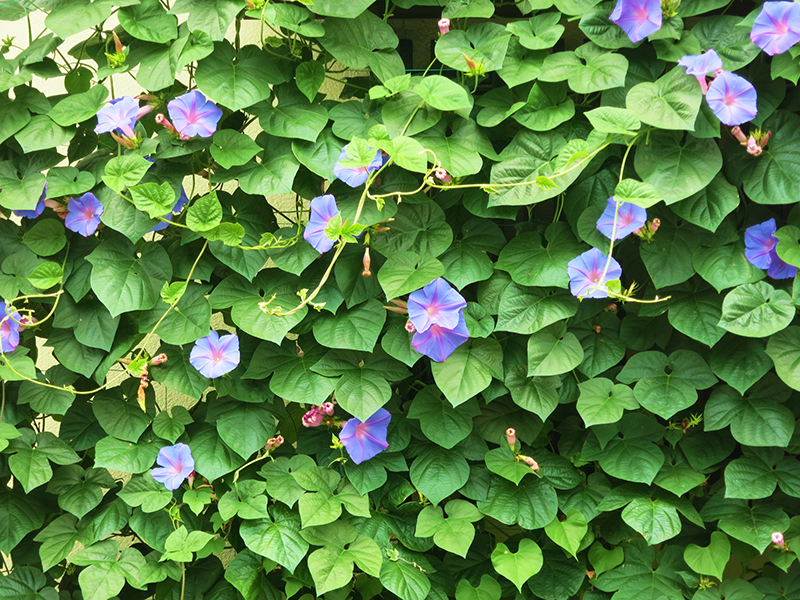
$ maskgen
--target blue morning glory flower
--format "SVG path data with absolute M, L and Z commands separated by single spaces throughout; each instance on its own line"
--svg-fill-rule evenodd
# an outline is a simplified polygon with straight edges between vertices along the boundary
M 424 333 L 434 324 L 447 329 L 452 329 L 457 326 L 462 310 L 467 304 L 464 298 L 442 278 L 437 278 L 422 288 L 411 293 L 407 305 L 409 317 L 417 332 Z
M 380 408 L 364 422 L 356 418 L 352 418 L 345 423 L 339 437 L 353 462 L 357 465 L 372 458 L 381 452 L 388 448 L 387 436 L 389 423 L 391 419 L 391 415 L 386 409 Z
M 603 273 L 608 257 L 597 248 L 593 248 L 583 253 L 568 263 L 568 273 L 570 280 L 570 291 L 575 297 L 596 298 L 608 298 L 608 293 L 606 287 L 607 282 L 619 279 L 622 274 L 622 269 L 618 262 L 612 257 L 604 277 Z
M 156 461 L 159 467 L 152 470 L 151 474 L 154 479 L 165 486 L 168 490 L 176 490 L 190 474 L 194 471 L 195 465 L 189 446 L 183 443 L 179 443 L 174 445 L 161 448 L 158 454 Z
M 636 230 L 644 226 L 647 218 L 646 209 L 629 202 L 621 202 L 618 211 L 616 208 L 616 202 L 613 197 L 609 197 L 606 208 L 596 224 L 596 228 L 604 235 L 610 239 L 614 230 L 615 210 L 617 215 L 617 222 L 615 236 L 616 240 L 623 239 Z

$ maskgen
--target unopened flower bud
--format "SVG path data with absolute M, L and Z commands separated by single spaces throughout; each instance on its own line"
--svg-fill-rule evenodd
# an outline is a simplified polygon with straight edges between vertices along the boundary
M 304 352 L 300 346 L 296 342 L 296 354 L 298 357 L 302 357 L 304 356 Z
M 117 53 L 124 53 L 124 48 L 116 32 L 117 31 L 112 31 L 112 33 L 115 43 L 115 49 Z
M 328 416 L 332 416 L 334 413 L 335 407 L 333 403 L 331 402 L 326 402 L 322 404 L 321 408 L 323 413 Z
M 531 457 L 525 457 L 525 462 L 533 471 L 537 471 L 539 470 L 539 466 L 536 460 Z
M 659 218 L 654 218 L 651 223 L 650 226 L 650 230 L 654 233 L 657 231 L 661 224 L 661 222 Z
M 771 536 L 772 543 L 779 547 L 783 547 L 785 543 L 784 537 L 781 532 L 774 532 Z
M 165 353 L 161 353 L 157 355 L 151 360 L 150 364 L 154 366 L 160 365 L 166 362 L 167 362 L 168 358 L 166 354 Z
M 34 316 L 22 315 L 19 321 L 19 331 L 22 332 L 28 326 L 35 324 L 37 320 Z
M 506 438 L 507 442 L 512 450 L 514 449 L 517 441 L 516 436 L 516 432 L 514 428 L 508 428 L 506 431 Z
M 732 135 L 743 145 L 747 143 L 747 138 L 739 126 L 734 126 L 731 130 Z
M 155 108 L 151 105 L 146 105 L 141 107 L 137 113 L 136 118 L 139 119 L 152 111 Z
M 462 55 L 470 71 L 475 71 L 477 67 L 477 66 L 474 60 L 469 57 L 464 53 L 462 53 Z
M 763 148 L 766 146 L 771 136 L 771 131 L 768 131 L 767 133 L 762 136 L 758 143 Z
M 438 20 L 438 25 L 439 31 L 442 36 L 446 34 L 450 31 L 450 20 L 446 18 Z
M 605 311 L 610 312 L 617 312 L 618 308 L 616 303 L 611 303 L 606 307 Z
M 277 448 L 283 444 L 285 440 L 281 434 L 277 436 L 269 439 L 264 447 L 268 450 Z
M 320 411 L 319 407 L 315 406 L 305 414 L 302 418 L 302 422 L 303 426 L 308 427 L 316 427 L 322 424 L 324 414 Z
M 434 171 L 435 177 L 445 183 L 448 183 L 452 181 L 452 178 L 444 168 L 438 168 Z
M 639 227 L 632 232 L 633 234 L 641 237 L 644 232 L 644 227 Z
M 406 322 L 405 327 L 406 331 L 410 333 L 415 333 L 416 329 L 413 323 L 410 320 Z
M 188 479 L 189 488 L 191 489 L 193 486 L 193 484 L 196 473 L 195 471 L 192 471 L 189 475 L 187 479 Z
M 364 255 L 362 260 L 363 264 L 363 268 L 362 275 L 364 277 L 370 277 L 372 274 L 370 270 L 371 259 L 368 246 L 365 250 Z
M 759 156 L 763 150 L 762 146 L 757 143 L 754 137 L 751 136 L 748 140 L 746 144 L 746 151 L 750 154 L 754 156 Z
M 593 326 L 592 324 L 592 329 L 594 332 L 599 334 L 601 331 L 601 326 L 596 324 L 594 324 Z

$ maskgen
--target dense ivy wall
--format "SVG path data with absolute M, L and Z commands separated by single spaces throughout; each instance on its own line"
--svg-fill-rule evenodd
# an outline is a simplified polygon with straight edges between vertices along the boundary
M 470 600 L 641 600 L 798 600 L 800 593 L 795 551 L 800 534 L 800 463 L 796 457 L 800 382 L 800 207 L 800 2 L 665 0 L 313 0 L 22 0 L 0 3 L 0 17 L 18 28 L 0 49 L 0 378 L 0 548 L 4 562 L 0 597 L 27 600 L 187 599 Z M 428 69 L 407 74 L 391 17 L 410 19 L 436 37 Z M 345 86 L 337 99 L 318 92 L 329 78 Z M 64 84 L 65 94 L 45 95 L 41 82 Z M 246 29 L 258 32 L 258 44 L 242 43 Z M 134 80 L 139 95 L 114 92 Z

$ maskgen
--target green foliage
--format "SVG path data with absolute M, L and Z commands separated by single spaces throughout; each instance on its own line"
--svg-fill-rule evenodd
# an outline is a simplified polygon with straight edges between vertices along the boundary
M 800 379 L 800 263 L 798 46 L 770 58 L 749 37 L 759 7 L 721 0 L 663 0 L 661 28 L 635 44 L 610 18 L 616 2 L 592 0 L 324 0 L 285 2 L 254 0 L 46 0 L 0 3 L 0 20 L 14 28 L 0 55 L 0 296 L 9 310 L 1 313 L 0 550 L 6 557 L 0 597 L 27 599 L 358 600 L 744 600 L 800 598 L 797 559 L 800 530 L 798 438 Z M 759 114 L 741 128 L 749 146 L 717 118 L 698 82 L 677 60 L 710 49 L 756 88 Z M 422 332 L 408 325 L 409 296 L 441 277 L 465 300 L 457 316 L 468 338 L 438 357 L 442 322 Z M 620 263 L 622 275 L 578 300 L 575 259 L 594 247 Z M 221 114 L 202 137 L 186 131 L 174 100 L 190 90 L 215 103 Z M 648 213 L 640 229 L 612 243 L 597 224 L 610 198 Z M 97 113 L 124 94 L 143 111 L 111 133 L 96 133 Z M 175 444 L 187 444 L 193 459 L 174 491 L 154 477 Z M 237 336 L 237 352 L 208 363 L 232 367 L 222 375 L 202 366 L 197 357 L 213 334 Z M 769 271 L 754 265 L 752 225 L 776 222 Z M 96 230 L 74 232 L 76 200 L 91 192 L 104 207 Z M 325 193 L 333 196 L 338 214 L 321 217 L 308 204 Z M 368 422 L 381 408 L 390 414 L 386 437 Z M 414 18 L 413 69 L 407 59 L 408 16 Z M 37 218 L 11 214 L 35 209 L 47 205 Z M 436 19 L 450 19 L 449 32 L 439 34 Z M 380 453 L 361 457 L 355 443 Z

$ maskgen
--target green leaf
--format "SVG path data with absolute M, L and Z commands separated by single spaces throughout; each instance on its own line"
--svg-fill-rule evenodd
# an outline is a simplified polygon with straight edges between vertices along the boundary
M 502 594 L 502 588 L 495 579 L 488 575 L 482 575 L 479 586 L 475 587 L 466 579 L 461 579 L 456 589 L 456 600 L 499 600 Z
M 561 521 L 558 517 L 545 527 L 545 532 L 550 539 L 563 548 L 571 555 L 577 559 L 577 553 L 580 548 L 582 540 L 588 531 L 588 527 L 586 519 L 581 512 L 575 509 L 570 509 L 566 511 L 566 518 Z
M 110 436 L 97 441 L 95 448 L 95 466 L 104 468 L 112 469 L 126 473 L 143 473 L 152 467 L 159 451 L 159 445 L 151 442 L 135 443 L 119 440 Z
M 528 376 L 544 376 L 557 375 L 568 372 L 576 367 L 583 361 L 584 353 L 579 341 L 574 334 L 567 332 L 566 323 L 558 322 L 535 333 L 528 339 Z
M 207 96 L 233 110 L 237 110 L 251 106 L 269 97 L 271 92 L 269 85 L 282 83 L 287 79 L 266 51 L 252 45 L 243 46 L 238 53 L 228 41 L 215 42 L 213 53 L 199 62 L 195 75 L 198 88 Z M 201 11 L 200 7 L 194 6 L 192 10 Z
M 547 243 L 543 245 L 541 238 L 532 232 L 523 233 L 515 237 L 501 250 L 495 268 L 509 272 L 515 283 L 522 286 L 555 287 L 567 288 L 569 280 L 567 273 L 567 263 L 584 251 L 586 247 L 579 243 L 569 229 L 552 226 L 546 230 L 545 236 Z M 530 264 L 537 264 L 537 269 L 530 269 Z
M 611 380 L 604 378 L 595 378 L 578 384 L 580 394 L 577 404 L 577 409 L 586 426 L 610 423 L 615 423 L 622 418 L 624 410 L 635 410 L 639 405 L 632 390 L 628 386 L 620 384 L 614 384 Z
M 32 285 L 42 290 L 49 289 L 62 281 L 63 275 L 63 269 L 58 263 L 50 262 L 39 264 L 27 278 Z
M 125 584 L 125 574 L 121 566 L 117 563 L 101 563 L 91 565 L 83 569 L 78 575 L 78 579 L 83 596 L 87 600 L 107 600 L 115 596 L 121 591 Z
M 452 500 L 444 507 L 448 517 L 445 520 L 441 507 L 428 506 L 418 514 L 415 535 L 419 537 L 428 537 L 433 536 L 434 543 L 441 548 L 465 558 L 475 535 L 475 528 L 472 523 L 484 517 L 473 504 L 463 500 Z
M 634 162 L 636 171 L 643 180 L 652 185 L 669 205 L 704 189 L 714 178 L 722 167 L 722 156 L 715 141 L 711 139 L 698 139 L 690 136 L 682 143 L 682 134 L 669 132 L 656 132 L 651 137 L 650 144 L 638 148 Z
M 436 445 L 429 445 L 412 463 L 409 470 L 411 481 L 417 489 L 435 505 L 463 486 L 469 478 L 469 465 L 460 452 L 446 450 Z
M 649 544 L 654 545 L 672 538 L 681 532 L 681 523 L 676 508 L 670 503 L 659 500 L 651 500 L 647 498 L 635 498 L 622 512 L 622 519 L 631 527 L 642 534 Z
M 533 334 L 558 321 L 571 317 L 576 313 L 579 303 L 577 299 L 565 290 L 550 291 L 541 288 L 525 287 L 512 283 L 505 288 L 500 297 L 499 313 L 495 331 L 507 331 L 524 334 Z
M 487 500 L 478 502 L 478 508 L 485 514 L 507 525 L 519 524 L 523 529 L 542 529 L 555 518 L 557 511 L 557 498 L 555 490 L 540 478 L 525 478 L 518 486 L 512 482 L 492 475 Z
M 736 188 L 728 182 L 729 181 L 719 172 L 705 188 L 693 195 L 672 205 L 672 209 L 675 213 L 689 221 L 712 232 L 716 231 L 726 216 L 738 207 L 740 200 Z
M 698 242 L 697 231 L 692 225 L 684 224 L 677 226 L 673 223 L 665 221 L 659 229 L 657 234 L 652 242 L 640 245 L 640 255 L 654 284 L 659 288 L 676 285 L 690 279 L 694 272 L 692 260 L 692 255 L 696 251 Z
M 316 321 L 313 328 L 314 336 L 319 343 L 327 347 L 370 352 L 374 349 L 386 318 L 386 311 L 380 302 L 374 299 L 368 301 L 361 305 L 347 309 L 341 306 L 336 315 L 325 315 Z
M 796 312 L 789 295 L 784 291 L 775 289 L 767 283 L 762 281 L 757 283 L 740 285 L 725 296 L 722 307 L 722 314 L 718 325 L 734 334 L 749 337 L 766 337 L 785 329 L 791 322 Z
M 431 588 L 431 583 L 420 567 L 399 561 L 384 561 L 380 569 L 380 580 L 384 587 L 402 600 L 425 600 Z
M 102 177 L 103 182 L 109 187 L 117 192 L 122 192 L 125 188 L 134 186 L 138 183 L 153 164 L 140 155 L 127 154 L 112 158 L 105 166 L 105 173 Z M 160 216 L 166 213 L 162 212 Z
M 318 104 L 308 105 L 304 98 L 294 97 L 281 98 L 280 92 L 277 106 L 261 104 L 255 111 L 259 117 L 259 121 L 264 131 L 271 135 L 283 138 L 298 139 L 311 142 L 316 141 L 320 133 L 327 123 L 328 119 L 327 113 L 324 107 Z
M 307 553 L 310 545 L 299 535 L 300 522 L 296 515 L 289 510 L 276 505 L 272 510 L 275 522 L 264 519 L 250 520 L 244 521 L 240 527 L 240 534 L 247 547 L 259 554 L 277 562 L 292 572 Z
M 241 7 L 237 0 L 177 0 L 169 12 L 173 14 L 189 14 L 187 22 L 190 31 L 200 30 L 216 41 L 224 38 L 227 31 Z
M 722 300 L 719 294 L 713 290 L 709 289 L 693 293 L 681 294 L 676 293 L 670 305 L 668 315 L 670 323 L 680 332 L 710 347 L 714 346 L 723 336 L 726 332 L 718 325 L 722 312 Z
M 501 444 L 500 448 L 493 449 L 486 453 L 484 459 L 488 470 L 518 485 L 526 475 L 534 474 L 531 468 L 522 460 L 515 456 L 507 444 Z
M 631 88 L 626 97 L 626 107 L 644 123 L 663 129 L 684 130 L 693 130 L 702 98 L 702 93 L 694 78 L 687 75 L 683 67 L 676 67 L 653 83 L 648 82 L 640 83 Z
M 229 169 L 232 167 L 242 165 L 246 163 L 262 150 L 250 137 L 241 133 L 229 129 L 225 129 L 216 132 L 213 137 L 213 142 L 210 148 L 212 157 L 224 168 Z
M 435 48 L 436 58 L 444 64 L 453 69 L 463 72 L 469 72 L 469 66 L 464 58 L 464 54 L 477 64 L 481 64 L 486 72 L 497 70 L 502 67 L 511 36 L 504 26 L 494 23 L 480 23 L 471 27 L 466 31 L 454 29 L 437 41 Z
M 507 370 L 504 382 L 510 393 L 514 402 L 519 406 L 537 415 L 542 421 L 546 420 L 555 409 L 558 404 L 558 394 L 557 387 L 560 382 L 558 377 L 526 377 L 526 365 L 520 364 Z
M 68 128 L 62 127 L 54 122 L 50 117 L 42 115 L 37 115 L 32 117 L 29 123 L 20 131 L 16 133 L 14 137 L 20 145 L 25 153 L 29 153 L 42 150 L 53 148 L 67 144 L 74 137 L 76 130 L 72 128 Z
M 373 248 L 388 258 L 403 252 L 414 252 L 424 259 L 439 256 L 450 247 L 453 239 L 452 229 L 445 221 L 444 211 L 434 202 L 425 202 L 420 204 L 402 203 L 390 225 L 390 231 L 375 236 L 372 244 Z
M 788 386 L 796 390 L 800 390 L 800 327 L 788 327 L 771 336 L 766 347 L 766 353 L 773 361 L 778 375 Z M 740 393 L 746 391 L 739 389 Z
M 641 182 L 631 179 L 623 179 L 616 187 L 614 193 L 614 197 L 617 202 L 628 202 L 644 208 L 649 208 L 659 202 L 663 199 L 659 192 L 649 183 Z
M 609 550 L 605 549 L 600 542 L 595 541 L 591 546 L 588 553 L 588 558 L 597 576 L 609 571 L 623 563 L 624 559 L 624 552 L 622 547 L 617 546 Z
M 429 256 L 421 256 L 415 252 L 400 252 L 395 254 L 390 254 L 387 260 L 378 273 L 378 279 L 387 298 L 395 298 L 420 289 L 438 277 L 442 276 L 446 270 L 440 261 Z
M 740 500 L 730 500 L 725 503 L 727 509 L 723 517 L 719 519 L 718 527 L 730 536 L 751 546 L 759 552 L 764 552 L 771 542 L 771 534 L 776 531 L 785 531 L 789 526 L 789 519 L 784 511 L 774 504 L 760 505 L 753 507 L 748 507 L 746 501 Z
M 408 418 L 418 419 L 423 432 L 432 441 L 446 449 L 450 449 L 469 435 L 473 428 L 473 418 L 481 413 L 475 400 L 470 400 L 456 408 L 447 401 L 443 401 L 441 392 L 434 386 L 426 386 L 415 396 L 408 413 Z
M 167 252 L 157 243 L 145 243 L 137 252 L 132 243 L 121 236 L 109 236 L 91 253 L 85 258 L 93 265 L 91 277 L 92 288 L 114 318 L 124 312 L 136 310 L 147 310 L 154 307 L 160 298 L 160 292 L 163 282 L 171 280 L 172 268 Z
M 797 181 L 800 176 L 800 151 L 797 144 L 800 139 L 799 119 L 794 113 L 779 111 L 765 121 L 763 127 L 772 131 L 773 136 L 762 154 L 756 160 L 747 160 L 741 164 L 741 178 L 746 196 L 758 204 L 794 204 L 797 200 Z
M 52 470 L 46 455 L 37 449 L 33 449 L 26 447 L 21 447 L 7 461 L 12 473 L 21 484 L 26 493 L 48 482 L 52 477 Z
M 143 183 L 129 188 L 129 192 L 136 208 L 146 213 L 152 218 L 160 217 L 172 212 L 172 208 L 175 203 L 175 192 L 167 181 L 160 185 L 153 183 Z
M 217 197 L 216 191 L 212 190 L 209 194 L 197 198 L 187 211 L 187 215 L 186 222 L 188 227 L 197 232 L 204 232 L 212 229 L 221 223 L 223 214 L 221 205 Z
M 730 71 L 734 71 L 742 68 L 754 60 L 759 53 L 759 49 L 750 41 L 749 28 L 739 26 L 742 20 L 740 16 L 728 15 L 713 15 L 705 18 L 691 31 L 697 38 L 703 48 L 715 48 L 723 62 L 723 68 Z M 696 10 L 702 10 L 699 6 Z
M 743 397 L 730 388 L 721 387 L 714 390 L 706 406 L 705 417 L 705 430 L 710 431 L 730 425 L 731 433 L 736 441 L 749 446 L 770 446 L 787 447 L 794 429 L 794 417 L 789 409 L 779 404 L 763 391 L 753 387 L 748 395 Z
M 488 387 L 493 376 L 500 380 L 502 373 L 498 367 L 502 364 L 502 351 L 498 341 L 491 339 L 478 339 L 458 347 L 443 363 L 430 363 L 434 379 L 439 388 L 454 407 L 459 406 Z
M 232 472 L 242 466 L 245 461 L 221 439 L 215 428 L 206 427 L 191 437 L 191 447 L 197 471 L 211 481 Z
M 173 500 L 173 492 L 169 490 L 162 484 L 158 482 L 149 474 L 136 476 L 129 481 L 117 495 L 127 504 L 132 507 L 140 507 L 146 513 L 152 513 L 160 510 Z
M 264 447 L 268 439 L 275 434 L 275 417 L 267 404 L 252 404 L 244 402 L 234 402 L 229 400 L 220 406 L 218 411 L 214 411 L 213 418 L 216 422 L 217 430 L 222 440 L 239 455 L 244 458 L 248 458 Z
M 296 71 L 296 83 L 298 88 L 309 100 L 309 102 L 313 102 L 315 97 L 321 86 L 324 82 L 326 74 L 324 66 L 320 63 L 312 60 L 298 64 Z
M 88 92 L 79 94 L 69 95 L 65 98 L 59 101 L 50 111 L 47 116 L 58 125 L 65 127 L 79 123 L 95 117 L 97 112 L 104 104 L 109 92 L 103 85 L 93 86 Z
M 539 546 L 531 539 L 524 538 L 519 541 L 518 553 L 512 553 L 504 543 L 498 543 L 491 555 L 492 565 L 498 573 L 512 582 L 521 593 L 523 583 L 541 570 L 543 563 L 543 555 Z
M 124 29 L 134 37 L 144 41 L 158 43 L 165 43 L 178 37 L 177 20 L 173 15 L 169 15 L 157 0 L 143 0 L 141 4 L 127 7 L 120 9 L 118 13 L 120 23 Z
M 622 108 L 608 106 L 604 106 L 586 112 L 585 115 L 596 130 L 603 133 L 631 135 L 641 128 L 641 122 L 632 111 Z
M 414 87 L 414 91 L 426 102 L 435 108 L 444 111 L 449 111 L 470 110 L 472 107 L 472 101 L 470 96 L 464 88 L 448 78 L 438 75 L 424 77 L 421 82 Z

